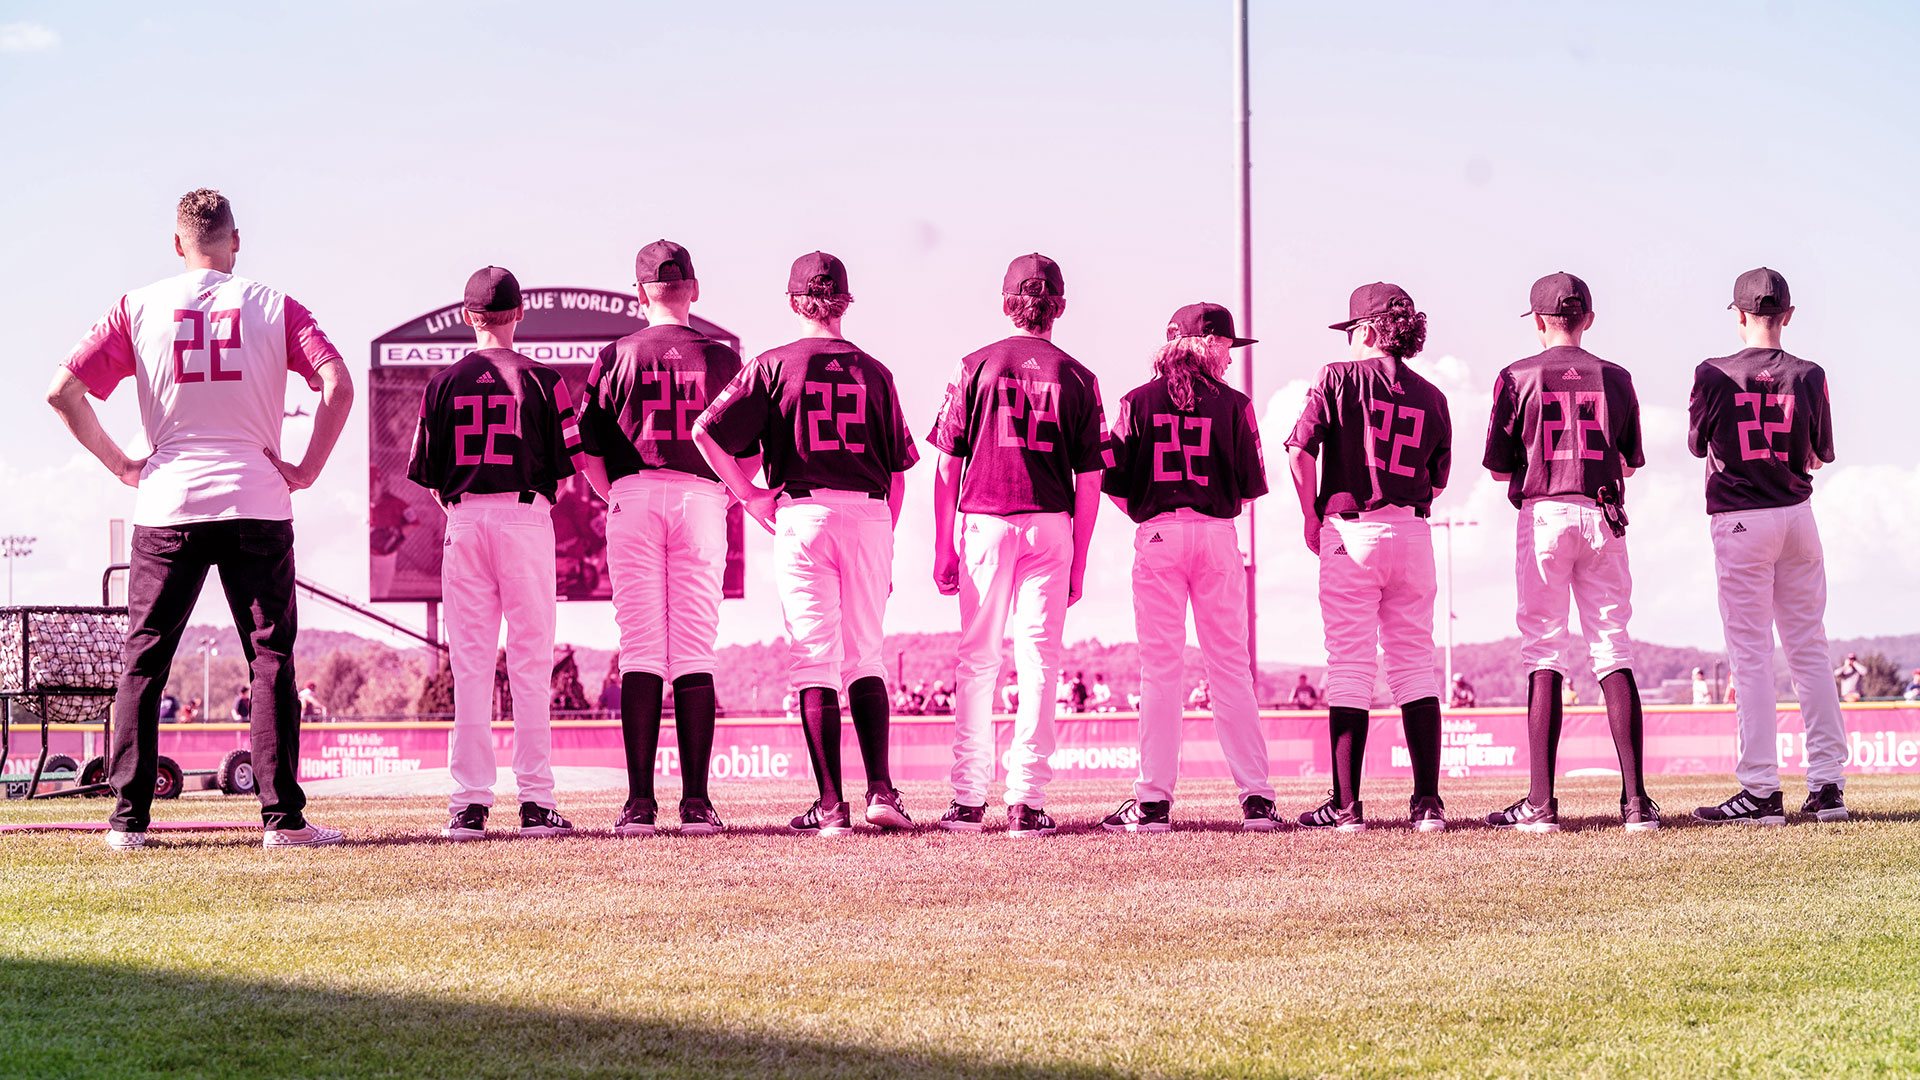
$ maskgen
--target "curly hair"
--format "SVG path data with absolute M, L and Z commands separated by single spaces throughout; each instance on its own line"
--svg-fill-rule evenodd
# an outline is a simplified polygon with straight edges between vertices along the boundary
M 1421 353 L 1426 341 L 1427 315 L 1414 310 L 1410 301 L 1395 299 L 1389 312 L 1366 321 L 1374 329 L 1378 346 L 1388 355 L 1400 360 L 1409 359 Z
M 1158 349 L 1152 361 L 1154 374 L 1167 380 L 1169 394 L 1175 406 L 1183 412 L 1191 412 L 1195 406 L 1195 379 L 1200 376 L 1217 381 L 1225 371 L 1229 356 L 1225 347 L 1214 347 L 1216 339 L 1209 336 L 1180 336 L 1169 340 Z
M 235 224 L 229 199 L 216 190 L 202 188 L 189 192 L 179 200 L 176 218 L 179 231 L 189 240 L 199 242 L 225 235 L 233 231 Z
M 1041 334 L 1047 333 L 1064 309 L 1065 303 L 1064 297 L 1052 296 L 1038 296 L 1015 293 L 1003 294 L 1003 313 L 1012 319 L 1016 326 L 1031 333 Z
M 842 317 L 855 298 L 850 295 L 818 296 L 803 294 L 793 294 L 789 296 L 791 310 L 810 320 L 823 324 Z

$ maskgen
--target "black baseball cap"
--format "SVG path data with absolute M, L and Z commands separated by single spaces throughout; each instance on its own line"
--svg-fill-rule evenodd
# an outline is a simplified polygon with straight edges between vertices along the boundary
M 1345 331 L 1366 320 L 1388 314 L 1397 303 L 1404 302 L 1408 310 L 1412 310 L 1413 303 L 1409 295 L 1397 285 L 1381 282 L 1377 282 L 1356 288 L 1350 296 L 1348 320 L 1330 325 L 1331 329 Z
M 1003 280 L 1003 294 L 1010 295 L 1045 296 L 1064 297 L 1064 282 L 1060 267 L 1051 259 L 1038 253 L 1019 256 L 1011 262 Z
M 517 309 L 522 306 L 521 290 L 516 279 L 510 271 L 496 266 L 486 266 L 471 275 L 466 285 L 463 306 L 467 311 L 501 312 Z
M 843 262 L 835 256 L 821 251 L 816 251 L 797 258 L 790 269 L 788 295 L 805 295 L 824 298 L 850 295 L 847 272 Z
M 635 284 L 697 280 L 690 255 L 684 246 L 661 238 L 640 249 L 635 260 Z
M 1530 314 L 1537 314 L 1577 317 L 1593 311 L 1590 290 L 1583 280 L 1569 273 L 1558 272 L 1538 279 L 1533 285 L 1530 294 Z
M 1741 274 L 1736 280 L 1733 299 L 1728 308 L 1737 308 L 1750 314 L 1769 315 L 1779 314 L 1791 306 L 1790 290 L 1784 276 L 1770 268 L 1760 267 Z
M 1258 339 L 1236 337 L 1232 313 L 1222 305 L 1202 302 L 1184 306 L 1175 312 L 1167 327 L 1168 340 L 1188 336 L 1212 336 L 1230 339 L 1231 348 L 1255 344 Z

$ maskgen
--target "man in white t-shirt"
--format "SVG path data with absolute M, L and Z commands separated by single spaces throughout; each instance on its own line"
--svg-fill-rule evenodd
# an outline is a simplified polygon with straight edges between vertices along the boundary
M 300 718 L 293 660 L 296 620 L 291 492 L 314 483 L 344 427 L 354 395 L 346 365 L 306 308 L 276 289 L 232 274 L 240 241 L 227 198 L 202 188 L 180 199 L 174 245 L 186 272 L 124 295 L 78 344 L 56 374 L 47 399 L 79 442 L 124 483 L 137 489 L 128 591 L 129 631 L 115 705 L 108 779 L 118 799 L 105 840 L 119 851 L 144 847 L 156 778 L 159 703 L 177 646 L 210 569 L 217 568 L 252 673 L 251 750 L 268 848 L 340 843 L 341 833 L 307 822 L 296 772 Z M 134 377 L 149 457 L 132 460 L 101 425 L 86 395 L 104 399 L 128 376 Z M 286 380 L 291 371 L 322 395 L 304 458 L 297 465 L 279 458 Z

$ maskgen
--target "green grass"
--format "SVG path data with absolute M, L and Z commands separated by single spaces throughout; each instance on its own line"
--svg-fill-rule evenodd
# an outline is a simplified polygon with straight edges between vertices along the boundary
M 1126 794 L 1121 784 L 1059 783 L 1050 808 L 1074 832 L 1041 842 L 939 834 L 799 841 L 778 828 L 810 795 L 796 785 L 775 802 L 716 787 L 727 837 L 439 843 L 440 800 L 326 800 L 313 813 L 359 842 L 333 850 L 261 852 L 253 835 L 154 836 L 164 847 L 118 856 L 91 834 L 0 835 L 0 1075 L 41 1077 L 1190 1076 L 1912 1076 L 1920 1061 L 1920 777 L 1857 777 L 1850 787 L 1854 823 L 1767 830 L 1679 826 L 1631 837 L 1618 828 L 1608 781 L 1568 781 L 1561 807 L 1578 828 L 1553 837 L 1516 836 L 1469 825 L 1519 792 L 1515 781 L 1447 782 L 1453 831 L 1419 836 L 1404 828 L 1405 787 L 1376 782 L 1366 793 L 1378 828 L 1363 835 L 1239 834 L 1223 784 L 1184 787 L 1172 836 L 1125 837 L 1085 831 Z M 1677 817 L 1732 790 L 1726 779 L 1660 779 L 1654 793 Z M 3 822 L 94 818 L 104 803 L 0 803 Z M 162 817 L 249 818 L 249 803 L 196 798 L 166 807 Z M 615 805 L 576 797 L 562 807 L 579 822 L 605 827 Z M 1318 786 L 1294 782 L 1280 796 L 1296 812 L 1318 800 Z M 908 806 L 930 820 L 945 794 L 911 787 Z

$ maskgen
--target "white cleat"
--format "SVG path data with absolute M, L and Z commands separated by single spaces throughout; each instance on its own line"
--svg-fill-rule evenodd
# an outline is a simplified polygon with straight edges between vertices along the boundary
M 142 849 L 147 846 L 147 834 L 143 831 L 132 832 L 110 829 L 104 836 L 105 845 L 115 851 L 128 851 Z

